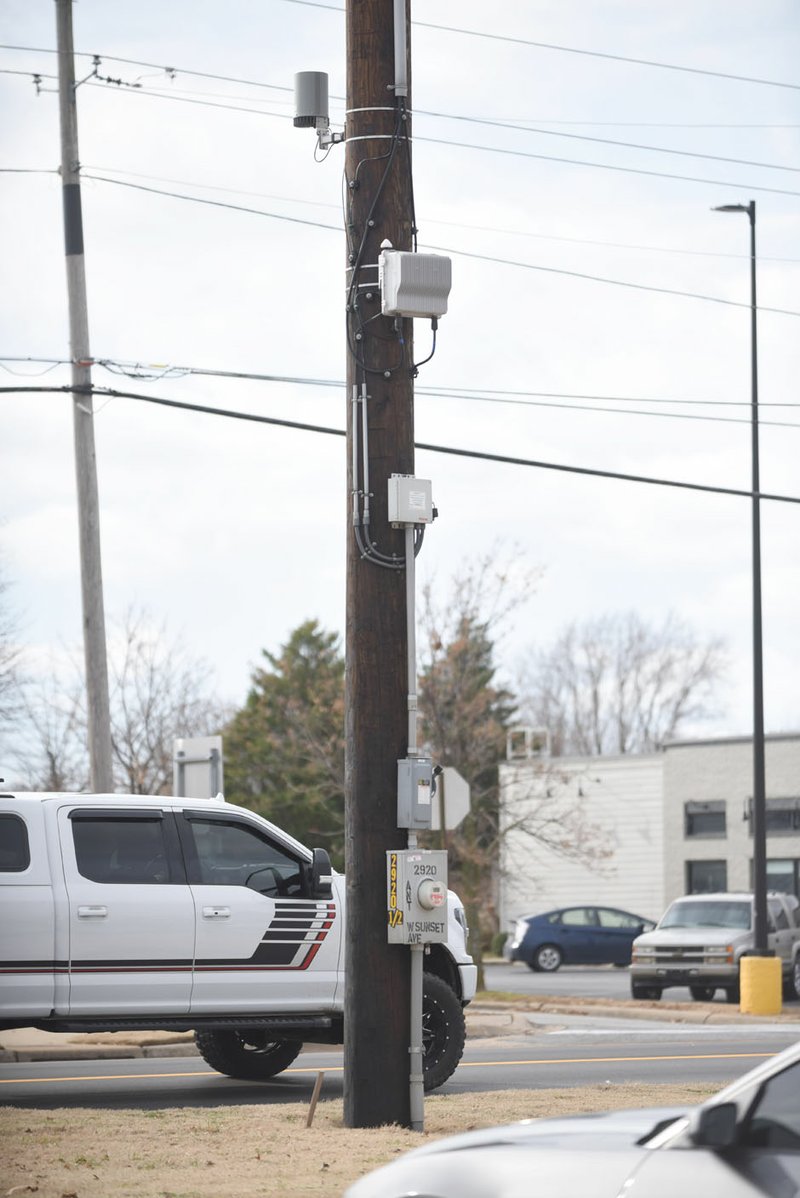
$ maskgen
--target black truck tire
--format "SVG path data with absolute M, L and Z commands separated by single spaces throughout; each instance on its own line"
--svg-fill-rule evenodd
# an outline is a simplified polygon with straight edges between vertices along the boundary
M 424 1091 L 430 1091 L 442 1085 L 452 1074 L 461 1060 L 466 1036 L 464 1013 L 458 998 L 449 985 L 437 976 L 426 972 L 423 981 L 423 1061 Z
M 195 1041 L 201 1056 L 214 1069 L 230 1077 L 246 1080 L 266 1080 L 285 1070 L 295 1059 L 303 1047 L 300 1041 L 271 1040 L 268 1032 L 252 1029 L 245 1031 L 226 1030 L 195 1031 Z
M 631 981 L 631 994 L 633 999 L 656 1001 L 661 999 L 662 995 L 662 990 L 660 986 L 644 983 Z

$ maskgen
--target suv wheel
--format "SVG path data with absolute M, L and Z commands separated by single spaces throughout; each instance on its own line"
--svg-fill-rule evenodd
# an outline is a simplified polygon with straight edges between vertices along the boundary
M 689 987 L 691 996 L 694 1001 L 703 1002 L 709 1002 L 713 1000 L 716 988 L 711 986 L 702 986 L 696 985 Z
M 256 1029 L 232 1030 L 195 1031 L 195 1041 L 201 1056 L 214 1069 L 233 1078 L 248 1080 L 266 1080 L 285 1070 L 295 1059 L 303 1047 L 301 1041 L 270 1040 L 270 1033 Z
M 437 976 L 426 972 L 423 978 L 423 1025 L 422 1029 L 424 1090 L 430 1091 L 443 1084 L 455 1070 L 463 1053 L 466 1031 L 463 1009 L 456 995 L 449 985 Z

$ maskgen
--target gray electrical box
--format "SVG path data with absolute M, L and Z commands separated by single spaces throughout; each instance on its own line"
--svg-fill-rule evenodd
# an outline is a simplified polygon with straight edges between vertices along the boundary
M 397 828 L 414 829 L 430 829 L 432 820 L 433 766 L 431 758 L 419 758 L 398 759 L 397 816 Z
M 417 478 L 411 475 L 393 474 L 388 478 L 388 519 L 393 526 L 411 524 L 427 524 L 433 521 L 432 484 L 430 480 Z
M 175 796 L 197 798 L 213 798 L 223 791 L 223 744 L 221 735 L 206 737 L 194 738 L 179 738 L 174 741 L 173 756 L 173 792 Z
M 410 944 L 442 943 L 447 940 L 448 911 L 447 906 L 447 853 L 443 850 L 424 850 L 414 849 L 387 851 L 387 918 L 389 943 Z
M 452 271 L 450 258 L 441 255 L 403 251 L 386 248 L 380 253 L 378 261 L 382 311 L 382 315 L 427 318 L 437 318 L 447 312 L 447 302 L 451 287 Z

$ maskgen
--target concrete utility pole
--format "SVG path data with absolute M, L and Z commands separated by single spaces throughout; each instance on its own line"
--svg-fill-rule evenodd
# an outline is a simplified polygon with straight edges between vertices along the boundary
M 376 267 L 382 241 L 389 240 L 395 249 L 412 249 L 412 206 L 408 77 L 407 33 L 410 22 L 407 0 L 347 0 L 347 72 L 346 173 L 349 199 L 347 293 L 349 483 L 346 645 L 346 857 L 347 891 L 344 1110 L 346 1126 L 367 1127 L 393 1122 L 409 1126 L 409 1081 L 410 959 L 405 947 L 387 944 L 386 850 L 406 848 L 407 834 L 397 828 L 397 761 L 406 755 L 408 720 L 406 616 L 403 531 L 393 530 L 387 523 L 387 485 L 391 473 L 413 474 L 413 320 L 382 317 Z M 404 61 L 395 65 L 395 18 Z M 353 511 L 353 496 L 360 505 L 360 517 Z
M 62 186 L 72 374 L 74 439 L 77 485 L 83 624 L 91 785 L 93 792 L 109 792 L 113 789 L 109 697 L 100 545 L 99 510 L 95 451 L 81 201 L 71 0 L 56 0 Z

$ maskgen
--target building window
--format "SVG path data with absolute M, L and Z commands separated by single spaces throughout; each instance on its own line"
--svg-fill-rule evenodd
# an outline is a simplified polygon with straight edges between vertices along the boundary
M 796 835 L 800 833 L 800 799 L 794 798 L 787 799 L 767 799 L 766 804 L 766 835 Z
M 684 804 L 684 816 L 685 838 L 705 838 L 722 837 L 726 836 L 726 804 L 724 800 L 703 802 L 692 801 Z
M 765 803 L 765 828 L 767 836 L 800 836 L 800 797 L 767 799 Z M 752 836 L 752 799 L 748 799 L 745 812 L 745 817 L 749 823 L 749 831 Z
M 800 859 L 768 859 L 766 863 L 766 877 L 768 890 L 794 895 L 800 898 Z M 750 865 L 750 885 L 753 886 L 753 863 L 751 858 Z
M 690 894 L 699 893 L 725 892 L 727 888 L 727 862 L 723 860 L 686 861 L 686 892 Z

